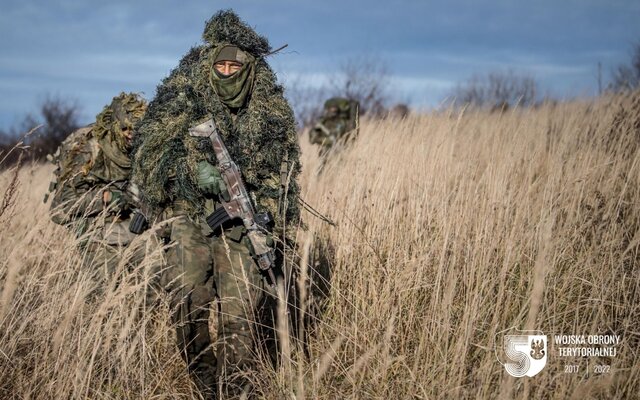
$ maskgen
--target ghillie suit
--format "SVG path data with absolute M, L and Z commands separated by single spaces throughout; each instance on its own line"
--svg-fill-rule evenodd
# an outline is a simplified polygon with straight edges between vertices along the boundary
M 296 178 L 299 171 L 299 150 L 295 130 L 295 121 L 290 107 L 283 95 L 283 87 L 277 84 L 275 75 L 263 57 L 271 50 L 266 39 L 258 35 L 230 12 L 217 13 L 208 23 L 203 36 L 207 44 L 192 48 L 157 89 L 157 93 L 138 129 L 134 173 L 134 179 L 144 190 L 142 194 L 144 202 L 152 208 L 161 209 L 177 201 L 184 201 L 185 211 L 192 217 L 205 216 L 205 201 L 196 184 L 197 165 L 200 160 L 212 161 L 212 155 L 206 140 L 190 137 L 187 132 L 189 128 L 213 116 L 220 134 L 232 157 L 241 169 L 245 184 L 254 197 L 259 208 L 268 209 L 274 215 L 277 229 L 283 230 L 284 225 L 295 228 L 300 217 L 296 199 L 298 188 Z M 252 89 L 246 103 L 233 115 L 216 94 L 210 82 L 212 71 L 212 56 L 217 45 L 231 43 L 256 56 Z M 287 197 L 280 195 L 280 170 L 283 162 L 287 162 Z
M 209 139 L 189 136 L 188 129 L 212 118 L 232 158 L 238 166 L 257 212 L 269 211 L 274 217 L 273 235 L 280 246 L 293 238 L 299 221 L 297 176 L 299 172 L 299 154 L 293 114 L 273 73 L 265 59 L 271 49 L 267 39 L 257 34 L 231 11 L 220 11 L 206 23 L 203 36 L 205 44 L 192 48 L 157 89 L 157 93 L 139 126 L 134 163 L 134 180 L 140 188 L 142 199 L 151 214 L 177 218 L 172 223 L 170 239 L 177 244 L 168 251 L 169 266 L 164 281 L 174 294 L 179 347 L 202 393 L 214 392 L 218 378 L 225 384 L 221 390 L 233 391 L 244 385 L 243 380 L 234 378 L 250 369 L 253 361 L 253 323 L 264 301 L 264 281 L 245 243 L 245 229 L 236 219 L 214 233 L 204 222 L 204 218 L 220 205 L 216 197 L 204 192 L 199 184 L 202 163 L 217 164 Z M 240 71 L 222 78 L 214 69 L 213 63 L 231 46 L 234 54 L 242 54 Z M 220 299 L 217 355 L 212 351 L 208 325 L 210 303 L 216 296 Z
M 110 276 L 115 270 L 123 250 L 132 240 L 134 236 L 128 231 L 129 215 L 134 206 L 133 201 L 126 191 L 131 171 L 130 146 L 129 141 L 134 126 L 142 117 L 146 109 L 146 103 L 138 95 L 121 93 L 97 115 L 95 123 L 77 130 L 68 136 L 50 159 L 57 167 L 54 172 L 55 179 L 50 186 L 50 194 L 54 195 L 50 206 L 52 222 L 68 226 L 78 237 L 82 237 L 82 249 L 86 266 L 103 268 L 106 276 Z M 89 229 L 96 230 L 88 233 Z
M 333 146 L 340 142 L 345 142 L 358 136 L 359 122 L 359 104 L 357 101 L 339 97 L 335 97 L 327 100 L 324 104 L 324 111 L 323 115 L 309 132 L 310 143 L 320 145 L 320 156 L 326 155 Z

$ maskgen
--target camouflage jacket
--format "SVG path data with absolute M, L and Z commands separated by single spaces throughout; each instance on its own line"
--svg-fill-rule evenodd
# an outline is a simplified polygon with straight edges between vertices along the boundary
M 76 222 L 75 230 L 78 235 L 83 233 L 99 214 L 106 209 L 102 225 L 111 225 L 110 229 L 118 231 L 118 236 L 129 236 L 126 221 L 135 205 L 126 192 L 130 171 L 130 158 L 118 150 L 114 144 L 108 142 L 106 138 L 99 140 L 92 136 L 93 125 L 89 125 L 74 132 L 61 144 L 51 161 L 56 165 L 55 178 L 50 187 L 50 192 L 53 196 L 50 208 L 53 222 L 63 225 L 72 225 Z M 106 190 L 111 192 L 112 201 L 108 204 L 104 204 L 103 197 Z M 121 243 L 122 239 L 115 242 Z

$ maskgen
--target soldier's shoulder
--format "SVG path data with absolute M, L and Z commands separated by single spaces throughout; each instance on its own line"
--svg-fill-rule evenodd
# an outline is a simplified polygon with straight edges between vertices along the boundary
M 93 124 L 81 128 L 73 132 L 62 142 L 57 151 L 53 161 L 58 164 L 62 180 L 80 172 L 85 176 L 93 164 L 99 149 L 98 143 L 93 136 Z
M 54 156 L 54 163 L 80 152 L 85 152 L 90 147 L 90 143 L 92 140 L 93 124 L 75 130 L 64 139 L 59 146 Z
M 62 141 L 61 146 L 62 149 L 77 145 L 81 142 L 88 140 L 91 137 L 94 125 L 95 124 L 91 124 L 80 128 L 76 130 L 71 133 Z

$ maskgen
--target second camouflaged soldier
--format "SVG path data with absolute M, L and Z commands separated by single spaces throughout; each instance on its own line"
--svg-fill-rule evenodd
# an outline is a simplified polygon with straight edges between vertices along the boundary
M 311 143 L 320 145 L 320 156 L 326 155 L 333 146 L 340 141 L 356 137 L 358 133 L 359 115 L 359 104 L 357 101 L 339 97 L 335 97 L 326 101 L 324 105 L 324 114 L 309 132 L 310 140 Z
M 54 196 L 51 205 L 51 218 L 55 223 L 68 226 L 80 237 L 86 234 L 82 241 L 85 265 L 101 272 L 103 277 L 110 278 L 117 266 L 124 248 L 130 243 L 134 236 L 128 229 L 130 213 L 135 206 L 126 191 L 131 171 L 130 152 L 134 125 L 142 118 L 146 109 L 146 102 L 135 94 L 121 93 L 97 115 L 95 123 L 75 131 L 61 144 L 52 160 L 57 166 L 55 171 L 56 179 L 52 184 L 50 190 Z M 95 231 L 87 232 L 90 228 Z
M 253 207 L 258 214 L 267 211 L 274 217 L 272 234 L 279 245 L 292 237 L 299 220 L 296 177 L 299 171 L 299 154 L 293 113 L 265 58 L 272 50 L 266 38 L 258 35 L 231 10 L 216 13 L 207 23 L 203 37 L 206 43 L 191 49 L 158 88 L 156 96 L 139 128 L 140 139 L 135 156 L 134 179 L 139 184 L 143 201 L 151 212 L 173 218 L 170 238 L 174 245 L 167 254 L 169 264 L 163 282 L 173 293 L 178 345 L 192 375 L 203 395 L 212 399 L 216 392 L 233 395 L 249 390 L 247 374 L 251 372 L 256 359 L 255 348 L 256 319 L 266 298 L 265 277 L 254 260 L 246 226 L 237 218 L 213 230 L 207 223 L 207 216 L 221 209 L 221 200 L 235 188 L 226 187 L 219 169 L 229 165 L 219 165 L 210 138 L 190 135 L 197 127 L 214 125 L 231 158 L 239 168 Z M 216 296 L 218 300 L 218 339 L 214 347 L 209 331 L 210 304 Z

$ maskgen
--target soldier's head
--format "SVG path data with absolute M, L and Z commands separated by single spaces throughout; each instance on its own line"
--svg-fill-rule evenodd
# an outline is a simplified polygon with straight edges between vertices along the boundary
M 222 44 L 213 49 L 213 57 L 210 76 L 210 82 L 215 92 L 219 97 L 222 102 L 230 108 L 237 109 L 243 106 L 252 90 L 255 76 L 255 69 L 256 59 L 250 54 L 240 49 L 238 46 L 230 44 Z
M 351 102 L 347 98 L 339 97 L 333 97 L 324 102 L 324 117 L 329 119 L 334 118 L 344 118 L 348 116 Z
M 259 35 L 247 24 L 238 17 L 233 11 L 226 10 L 216 13 L 206 24 L 203 37 L 208 46 L 208 55 L 211 65 L 209 76 L 209 82 L 220 99 L 226 106 L 232 109 L 237 109 L 244 106 L 252 91 L 258 63 L 271 49 L 267 39 Z
M 145 100 L 135 93 L 123 93 L 113 98 L 112 102 L 102 110 L 96 119 L 96 123 L 94 128 L 95 136 L 99 138 L 106 138 L 117 145 L 120 150 L 125 152 L 130 150 L 134 133 L 134 126 L 142 119 L 147 106 Z
M 331 106 L 325 109 L 325 111 L 324 116 L 328 118 L 334 118 L 338 116 L 339 111 L 337 106 Z
M 224 78 L 232 75 L 241 70 L 244 65 L 249 61 L 249 56 L 243 51 L 235 45 L 222 45 L 218 52 L 213 65 L 215 70 L 218 75 Z

